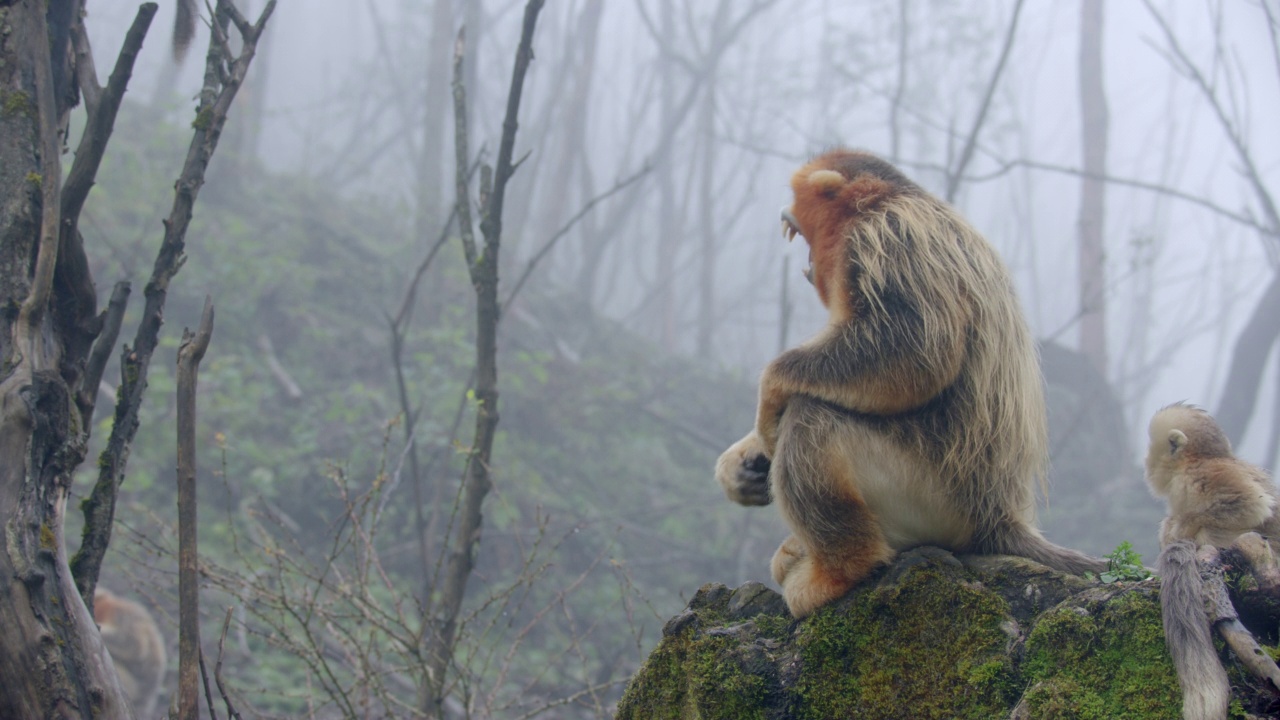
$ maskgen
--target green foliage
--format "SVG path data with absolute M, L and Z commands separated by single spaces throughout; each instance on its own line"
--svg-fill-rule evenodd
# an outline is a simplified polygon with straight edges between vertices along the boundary
M 1104 584 L 1109 584 L 1117 582 L 1140 581 L 1152 577 L 1152 573 L 1142 565 L 1142 556 L 1134 550 L 1128 541 L 1122 541 L 1114 551 L 1105 556 L 1108 562 L 1108 569 L 1100 574 L 1097 579 Z M 1093 573 L 1085 573 L 1088 577 L 1093 578 Z

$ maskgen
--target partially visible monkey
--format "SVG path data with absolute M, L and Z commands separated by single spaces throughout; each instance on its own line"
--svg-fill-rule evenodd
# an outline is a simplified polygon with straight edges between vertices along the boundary
M 1199 544 L 1228 548 L 1244 533 L 1255 532 L 1280 538 L 1276 488 L 1265 471 L 1235 458 L 1228 438 L 1208 412 L 1191 405 L 1176 403 L 1157 411 L 1149 425 L 1149 448 L 1146 460 L 1146 479 L 1154 495 L 1168 500 L 1168 516 L 1162 521 L 1159 534 L 1162 550 L 1158 563 L 1165 637 L 1183 689 L 1184 716 L 1185 720 L 1214 720 L 1226 717 L 1230 696 L 1230 684 L 1212 642 L 1209 624 L 1205 615 L 1196 551 Z
M 1073 573 L 1104 570 L 1105 562 L 1047 542 L 1034 525 L 1035 488 L 1047 465 L 1046 418 L 1037 356 L 1006 271 L 993 248 L 959 214 L 874 155 L 841 149 L 827 152 L 800 168 L 793 176 L 794 205 L 782 214 L 787 239 L 802 235 L 809 245 L 811 267 L 806 273 L 830 315 L 826 328 L 812 340 L 775 358 L 761 379 L 755 430 L 729 448 L 718 460 L 716 476 L 730 498 L 745 505 L 764 505 L 775 499 L 792 532 L 774 556 L 770 567 L 794 616 L 803 617 L 842 595 L 900 550 L 929 543 L 961 552 L 1016 554 Z
M 115 666 L 121 685 L 136 715 L 141 718 L 154 718 L 156 700 L 161 689 L 167 668 L 167 657 L 163 638 L 151 614 L 139 603 L 120 597 L 109 591 L 99 588 L 94 592 L 94 617 L 99 626 L 102 638 Z
M 186 53 L 195 34 L 197 13 L 196 0 L 177 0 L 172 41 L 174 59 L 180 63 L 184 58 Z

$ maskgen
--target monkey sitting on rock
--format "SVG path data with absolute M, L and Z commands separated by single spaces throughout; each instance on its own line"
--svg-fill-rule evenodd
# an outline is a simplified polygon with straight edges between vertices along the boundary
M 1154 494 L 1168 501 L 1169 514 L 1160 527 L 1160 544 L 1164 547 L 1177 540 L 1192 540 L 1198 545 L 1211 545 L 1222 548 L 1229 547 L 1242 533 L 1253 532 L 1272 537 L 1280 537 L 1280 517 L 1276 516 L 1277 496 L 1275 485 L 1264 470 L 1236 458 L 1227 437 L 1210 414 L 1195 406 L 1178 403 L 1163 408 L 1154 415 L 1149 426 L 1150 445 L 1146 461 L 1146 478 Z
M 1258 533 L 1269 539 L 1280 538 L 1280 519 L 1277 515 L 1277 491 L 1266 471 L 1236 458 L 1227 437 L 1210 414 L 1198 407 L 1178 402 L 1156 412 L 1149 425 L 1149 448 L 1145 464 L 1147 481 L 1153 493 L 1168 502 L 1168 516 L 1162 521 L 1159 532 L 1162 551 L 1157 565 L 1161 578 L 1161 602 L 1166 640 L 1183 689 L 1183 717 L 1187 720 L 1215 720 L 1226 718 L 1231 695 L 1230 684 L 1214 646 L 1205 607 L 1197 550 L 1201 546 L 1229 548 L 1248 533 Z M 1270 543 L 1251 536 L 1260 550 L 1245 554 L 1271 556 Z
M 817 157 L 793 174 L 794 204 L 782 214 L 784 236 L 805 238 L 812 263 L 806 274 L 830 316 L 821 334 L 773 360 L 761 378 L 755 429 L 721 455 L 715 475 L 730 499 L 747 506 L 776 502 L 792 532 L 776 552 L 770 567 L 792 614 L 799 618 L 838 598 L 899 551 L 927 543 L 959 552 L 1021 555 L 1071 573 L 1105 570 L 1105 562 L 1047 542 L 1035 525 L 1035 489 L 1047 466 L 1046 414 L 1037 355 L 1007 272 L 992 246 L 954 210 L 881 159 L 864 152 L 832 150 Z

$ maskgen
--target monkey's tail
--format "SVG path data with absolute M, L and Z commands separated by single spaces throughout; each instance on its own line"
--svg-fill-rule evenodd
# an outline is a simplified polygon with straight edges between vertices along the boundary
M 1014 524 L 1013 529 L 998 534 L 989 540 L 987 552 L 1014 555 L 1030 559 L 1060 571 L 1078 575 L 1088 572 L 1101 573 L 1107 569 L 1107 561 L 1092 557 L 1080 552 L 1056 545 L 1048 541 L 1035 529 L 1026 525 Z
M 1221 720 L 1227 717 L 1230 694 L 1229 681 L 1213 645 L 1208 622 L 1205 615 L 1195 545 L 1185 540 L 1169 544 L 1159 556 L 1157 568 L 1161 578 L 1161 606 L 1166 643 L 1171 654 L 1183 691 L 1183 716 L 1185 720 Z
M 197 9 L 195 0 L 177 0 L 172 41 L 174 59 L 179 63 L 183 60 L 195 34 Z

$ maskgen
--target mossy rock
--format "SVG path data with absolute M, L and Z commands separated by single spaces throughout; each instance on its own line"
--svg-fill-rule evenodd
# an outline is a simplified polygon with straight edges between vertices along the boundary
M 841 600 L 798 622 L 789 616 L 780 596 L 756 582 L 734 590 L 713 583 L 700 589 L 687 610 L 667 623 L 660 643 L 627 688 L 617 711 L 618 720 L 827 720 L 839 718 L 987 719 L 991 718 L 1173 720 L 1180 717 L 1181 697 L 1176 675 L 1163 641 L 1157 580 L 1104 585 L 1056 572 L 1022 558 L 957 556 L 934 548 L 921 548 L 904 554 Z M 1258 706 L 1249 698 L 1235 707 Z

